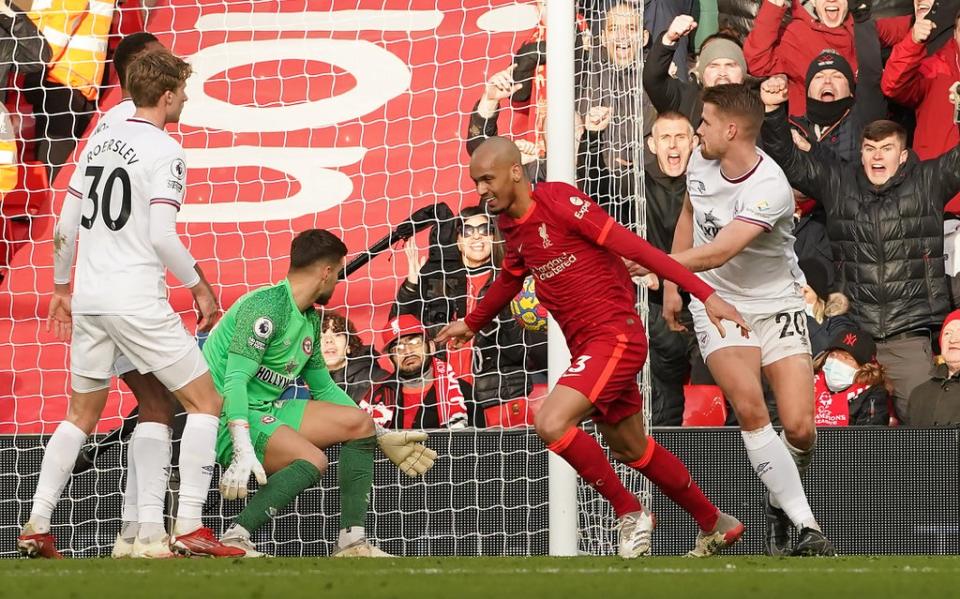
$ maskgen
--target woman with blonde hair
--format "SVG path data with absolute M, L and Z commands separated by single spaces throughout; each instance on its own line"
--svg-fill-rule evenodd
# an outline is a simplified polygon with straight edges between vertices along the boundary
M 815 422 L 817 426 L 887 426 L 889 422 L 889 405 L 893 387 L 882 365 L 876 362 L 876 345 L 869 334 L 858 328 L 838 333 L 814 361 L 815 382 Z

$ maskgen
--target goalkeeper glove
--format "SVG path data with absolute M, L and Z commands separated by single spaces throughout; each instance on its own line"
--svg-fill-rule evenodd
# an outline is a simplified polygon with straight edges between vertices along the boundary
M 247 497 L 248 492 L 247 485 L 252 472 L 260 484 L 266 484 L 267 477 L 263 467 L 258 460 L 250 440 L 249 425 L 246 420 L 231 420 L 228 425 L 233 445 L 233 459 L 229 467 L 222 475 L 220 481 L 220 492 L 224 498 L 229 500 Z
M 382 430 L 378 428 L 377 442 L 383 452 L 401 471 L 411 477 L 422 475 L 434 465 L 437 453 L 423 444 L 428 438 L 427 433 L 420 431 L 408 431 L 398 432 Z

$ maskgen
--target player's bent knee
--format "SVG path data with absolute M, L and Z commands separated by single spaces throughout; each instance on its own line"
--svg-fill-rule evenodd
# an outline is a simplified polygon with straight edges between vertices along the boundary
M 363 439 L 376 435 L 376 430 L 374 422 L 371 416 L 362 410 L 357 410 L 358 414 L 354 419 L 352 430 L 353 434 L 352 439 Z
M 178 390 L 174 391 L 174 395 L 188 413 L 201 413 L 219 416 L 224 402 L 215 387 L 209 372 L 205 372 Z
M 800 449 L 806 449 L 813 445 L 816 434 L 814 423 L 810 422 L 793 422 L 791 423 L 783 422 L 783 428 L 785 436 L 790 444 Z
M 552 443 L 560 439 L 571 426 L 567 419 L 562 417 L 553 411 L 546 409 L 542 409 L 536 415 L 534 421 L 534 427 L 539 437 L 546 443 Z

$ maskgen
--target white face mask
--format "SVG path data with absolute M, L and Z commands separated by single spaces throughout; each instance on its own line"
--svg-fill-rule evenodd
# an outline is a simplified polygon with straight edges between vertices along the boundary
M 858 370 L 834 358 L 827 358 L 822 369 L 825 377 L 825 381 L 830 391 L 836 393 L 842 391 L 850 387 L 853 383 Z
M 805 312 L 811 317 L 815 317 L 814 312 L 814 305 L 816 304 L 805 304 Z

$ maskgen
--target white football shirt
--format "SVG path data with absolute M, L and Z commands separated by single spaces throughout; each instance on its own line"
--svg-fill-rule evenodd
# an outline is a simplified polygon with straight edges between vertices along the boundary
M 131 102 L 125 102 L 108 111 L 86 144 L 70 182 L 68 192 L 81 200 L 81 216 L 72 309 L 76 314 L 154 314 L 158 301 L 166 301 L 165 268 L 150 242 L 149 227 L 150 204 L 167 203 L 179 208 L 183 199 L 186 171 L 184 152 L 180 145 L 163 130 L 145 120 L 119 117 Z
M 123 122 L 135 115 L 136 108 L 131 98 L 125 98 L 117 103 L 101 116 L 98 122 L 98 126 L 103 123 L 107 123 L 108 126 Z
M 765 230 L 739 253 L 719 268 L 699 273 L 699 277 L 718 291 L 720 295 L 744 312 L 755 314 L 773 313 L 802 307 L 802 285 L 804 281 L 794 249 L 794 222 L 795 202 L 791 188 L 783 172 L 773 159 L 758 149 L 758 164 L 738 179 L 729 179 L 722 173 L 719 160 L 704 159 L 701 149 L 697 147 L 690 159 L 687 176 L 687 187 L 694 214 L 693 245 L 697 247 L 711 242 L 722 228 L 736 219 L 760 226 Z

